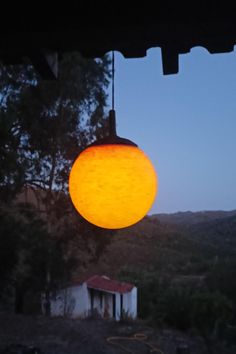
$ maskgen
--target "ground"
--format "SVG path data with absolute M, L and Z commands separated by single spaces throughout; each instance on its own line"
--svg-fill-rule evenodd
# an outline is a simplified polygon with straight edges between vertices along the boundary
M 171 330 L 152 328 L 141 321 L 118 323 L 110 320 L 92 319 L 81 320 L 77 319 L 53 318 L 46 318 L 42 316 L 29 316 L 0 314 L 0 353 L 3 353 L 6 347 L 13 344 L 19 344 L 40 347 L 42 354 L 102 354 L 137 353 L 141 354 L 155 352 L 161 354 L 176 354 L 177 348 L 182 345 L 188 345 L 191 354 L 206 354 L 203 341 L 197 337 L 191 337 L 179 332 Z M 136 333 L 141 333 L 147 337 L 146 341 L 138 340 L 125 340 L 121 337 L 132 337 Z M 110 344 L 108 337 L 118 337 L 120 338 L 112 341 L 117 342 L 117 346 Z M 158 349 L 153 351 L 154 347 Z

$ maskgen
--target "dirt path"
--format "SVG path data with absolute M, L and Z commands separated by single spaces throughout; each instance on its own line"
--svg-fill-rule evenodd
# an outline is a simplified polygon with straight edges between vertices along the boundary
M 125 354 L 126 352 L 120 348 L 120 344 L 134 353 L 142 354 L 150 353 L 150 344 L 161 350 L 158 354 L 176 354 L 176 347 L 184 343 L 190 346 L 191 354 L 205 354 L 204 346 L 201 340 L 196 338 L 192 339 L 183 334 L 173 331 L 166 330 L 161 332 L 156 329 L 146 326 L 143 322 L 138 322 L 126 324 L 116 323 L 112 321 L 94 319 L 80 320 L 76 320 L 60 318 L 47 318 L 40 316 L 21 316 L 0 314 L 0 354 L 7 345 L 20 344 L 35 346 L 40 348 L 43 354 Z M 136 333 L 142 333 L 146 335 L 149 346 L 140 340 L 112 340 L 119 346 L 115 346 L 108 343 L 107 338 L 116 336 L 121 337 L 133 336 Z

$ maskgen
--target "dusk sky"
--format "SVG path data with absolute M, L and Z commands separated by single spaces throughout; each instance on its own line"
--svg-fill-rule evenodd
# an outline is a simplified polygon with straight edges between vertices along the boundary
M 149 214 L 165 212 L 212 210 L 229 210 L 236 209 L 236 53 L 210 54 L 203 48 L 193 48 L 190 53 L 181 55 L 179 61 L 179 74 L 163 76 L 160 49 L 156 48 L 150 49 L 146 58 L 126 59 L 119 53 L 115 52 L 115 106 L 117 118 L 117 127 L 118 135 L 134 141 L 151 159 L 157 172 L 159 181 L 159 191 L 155 202 Z

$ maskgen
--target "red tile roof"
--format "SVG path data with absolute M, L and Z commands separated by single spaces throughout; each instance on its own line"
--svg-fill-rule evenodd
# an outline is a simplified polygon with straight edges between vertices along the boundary
M 111 279 L 105 276 L 94 275 L 86 281 L 88 289 L 89 288 L 112 292 L 125 293 L 129 292 L 133 289 L 134 285 L 129 283 L 120 282 L 115 280 L 111 280 Z

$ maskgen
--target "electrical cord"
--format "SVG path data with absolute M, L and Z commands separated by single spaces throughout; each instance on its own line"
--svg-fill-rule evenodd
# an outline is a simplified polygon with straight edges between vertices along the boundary
M 125 347 L 125 346 L 119 343 L 116 342 L 118 341 L 135 341 L 144 343 L 144 344 L 150 348 L 150 353 L 155 353 L 164 354 L 164 352 L 159 349 L 152 344 L 148 342 L 147 343 L 148 336 L 143 333 L 137 333 L 132 336 L 127 337 L 123 337 L 119 336 L 109 337 L 106 339 L 109 344 L 116 346 L 129 353 L 134 354 L 134 351 Z

